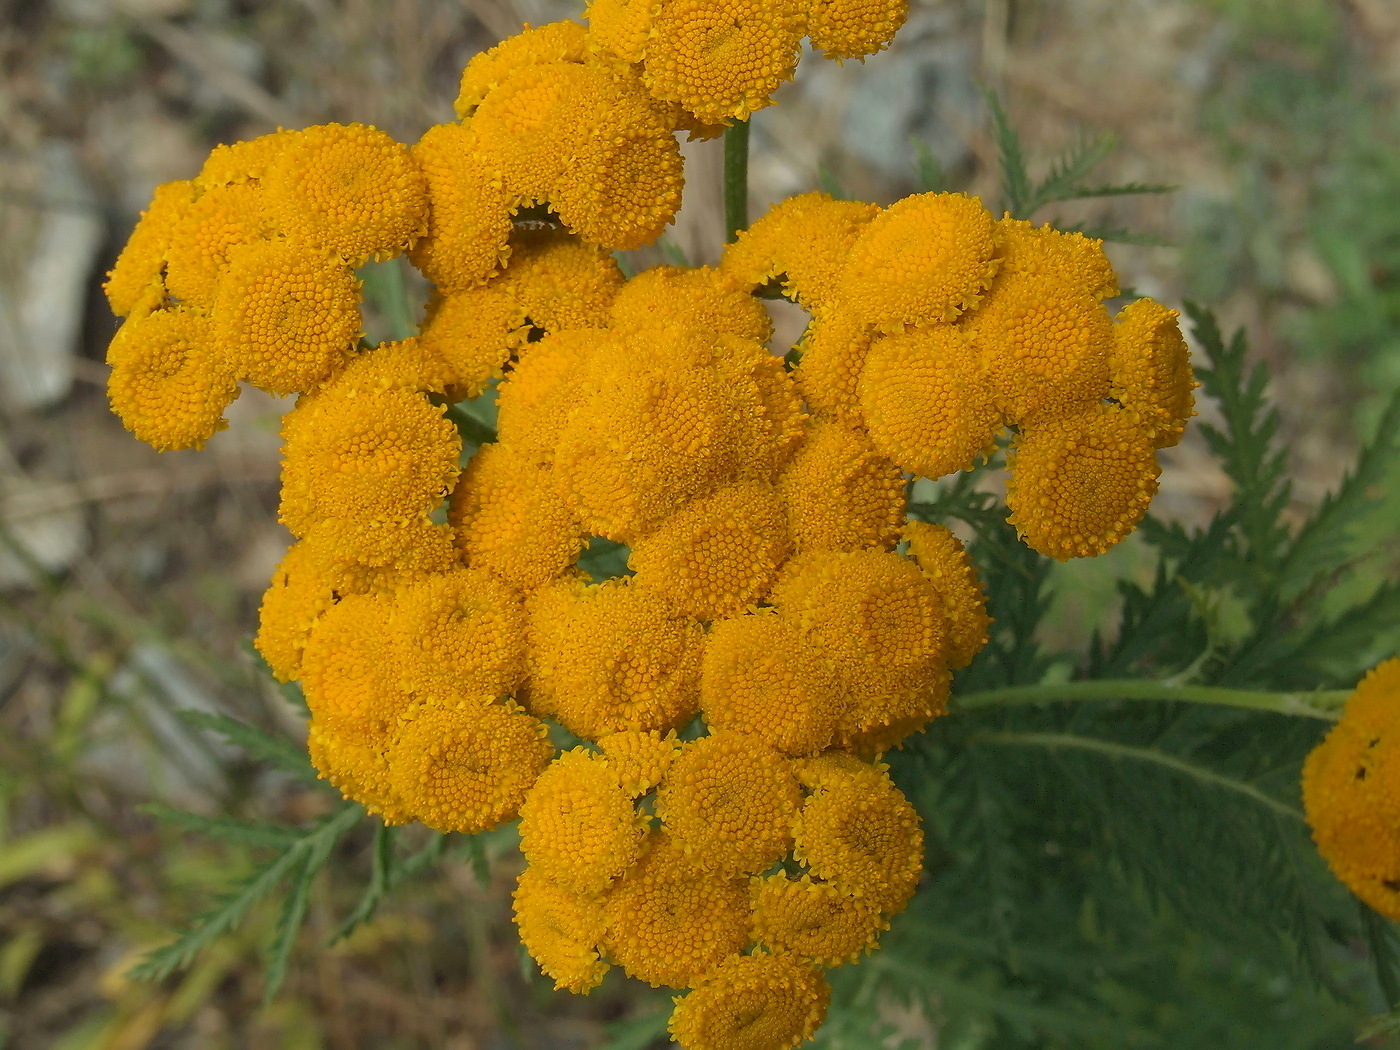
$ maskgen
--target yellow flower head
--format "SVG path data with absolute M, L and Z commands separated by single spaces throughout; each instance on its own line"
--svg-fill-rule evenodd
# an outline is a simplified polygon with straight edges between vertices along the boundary
M 999 278 L 1026 274 L 1056 277 L 1097 300 L 1115 297 L 1119 292 L 1116 276 L 1099 239 L 1090 238 L 1078 232 L 1063 232 L 1046 225 L 1037 228 L 1029 221 L 1013 219 L 1008 213 L 997 223 L 1001 241 Z
M 388 777 L 388 765 L 381 745 L 367 743 L 358 736 L 326 727 L 313 717 L 308 727 L 308 751 L 310 760 L 319 777 L 326 780 L 346 798 L 361 803 L 371 815 L 379 815 L 386 825 L 402 824 L 411 820 Z
M 113 313 L 123 318 L 134 310 L 153 283 L 160 280 L 167 252 L 178 224 L 194 202 L 196 192 L 190 181 L 176 181 L 157 186 L 149 207 L 144 211 L 117 258 L 103 286 Z
M 301 541 L 315 570 L 337 594 L 387 594 L 421 578 L 461 567 L 450 527 L 438 524 L 425 517 L 379 522 L 326 516 L 314 523 Z
M 359 124 L 342 125 L 333 123 L 305 129 L 288 140 L 268 165 L 262 181 L 271 213 L 284 231 L 336 253 L 355 266 L 371 258 L 389 258 L 406 250 L 425 232 L 429 197 L 424 175 L 407 148 L 376 128 Z
M 596 739 L 605 733 L 631 729 L 667 731 L 683 726 L 696 713 L 705 636 L 693 622 L 674 616 L 660 599 L 620 582 L 588 586 L 565 580 L 537 591 L 530 600 L 530 702 L 532 710 L 552 717 L 583 739 Z
M 502 287 L 496 279 L 473 287 L 432 297 L 419 338 L 430 352 L 447 363 L 452 376 L 452 385 L 469 398 L 480 396 L 490 379 L 501 376 L 503 368 L 516 350 L 525 344 L 529 331 L 520 307 L 508 288 Z
M 875 333 L 854 315 L 837 309 L 819 316 L 810 323 L 798 345 L 801 355 L 800 365 L 795 373 L 796 383 L 809 408 L 819 417 L 839 422 L 856 429 L 865 426 L 858 390 L 859 378 Z
M 382 343 L 351 356 L 346 365 L 315 391 L 314 397 L 353 398 L 364 392 L 372 393 L 393 390 L 421 393 L 444 394 L 453 389 L 454 375 L 448 364 L 418 337 L 411 337 L 402 341 Z
M 999 281 L 985 303 L 964 322 L 975 349 L 981 358 L 1007 423 L 1019 425 L 1062 416 L 1099 402 L 1109 391 L 1109 359 L 1113 346 L 1113 328 L 1108 314 L 1095 298 L 1058 277 L 1034 274 L 1012 274 Z
M 779 473 L 791 460 L 806 434 L 808 420 L 794 379 L 788 372 L 782 358 L 771 353 L 761 344 L 732 337 L 721 337 L 721 344 L 731 351 L 730 360 L 720 366 L 735 406 L 734 413 L 739 445 L 737 471 L 738 478 L 767 482 L 775 481 Z
M 407 810 L 419 821 L 438 832 L 478 833 L 514 817 L 529 790 L 553 756 L 545 725 L 512 704 L 491 703 L 488 696 L 425 701 L 416 704 L 388 755 L 390 777 Z
M 775 205 L 725 248 L 720 267 L 746 289 L 754 289 L 781 277 L 785 292 L 810 312 L 825 314 L 835 306 L 841 272 L 853 245 L 867 224 L 881 212 L 878 206 L 861 202 L 835 200 L 826 194 L 814 191 L 787 199 Z
M 908 0 L 808 0 L 806 16 L 807 33 L 813 47 L 823 52 L 825 57 L 838 60 L 862 58 L 886 49 L 907 17 Z
M 514 692 L 525 677 L 525 615 L 520 595 L 484 569 L 474 568 L 430 576 L 399 591 L 394 599 L 390 628 L 405 684 L 412 690 L 438 695 L 456 691 L 500 697 Z
M 708 267 L 690 268 L 658 266 L 636 275 L 625 284 L 612 305 L 611 315 L 613 327 L 636 333 L 632 338 L 642 338 L 639 333 L 646 328 L 661 325 L 726 334 L 765 344 L 772 334 L 772 325 L 762 305 L 722 271 Z
M 622 788 L 611 762 L 578 747 L 557 757 L 535 783 L 520 810 L 521 849 L 529 865 L 567 889 L 583 894 L 600 894 L 639 857 L 645 832 L 645 819 L 635 812 L 630 795 Z
M 621 787 L 632 797 L 641 796 L 657 786 L 665 775 L 677 753 L 678 746 L 674 732 L 662 735 L 655 731 L 622 731 L 601 736 L 597 742 Z
M 655 13 L 660 5 L 658 0 L 588 0 L 586 11 L 588 39 L 593 47 L 618 57 L 629 63 L 640 62 L 644 55 Z
M 209 154 L 194 181 L 201 193 L 217 187 L 261 180 L 265 175 L 267 168 L 284 147 L 296 139 L 300 132 L 279 129 L 275 132 L 263 135 L 247 141 L 216 145 Z
M 727 123 L 732 119 L 742 120 L 770 103 L 773 92 L 795 74 L 802 35 L 802 6 L 795 0 L 667 0 L 653 16 L 642 73 L 653 97 L 678 103 L 704 123 Z
M 688 995 L 678 998 L 667 1030 L 684 1050 L 791 1050 L 810 1039 L 825 1018 L 830 996 L 830 987 L 821 972 L 791 954 L 737 956 L 724 961 Z
M 978 198 L 952 193 L 925 193 L 907 197 L 890 206 L 866 225 L 850 252 L 843 275 L 840 294 L 843 305 L 860 320 L 886 332 L 898 331 L 902 325 L 950 321 L 980 301 L 997 271 L 997 226 Z
M 597 354 L 584 397 L 574 408 L 560 436 L 555 459 L 555 476 L 569 505 L 590 532 L 626 542 L 654 527 L 679 504 L 714 490 L 733 473 L 738 451 L 738 433 L 726 386 L 715 371 L 657 357 L 647 364 Z
M 238 377 L 274 394 L 302 393 L 328 378 L 350 355 L 360 334 L 359 283 L 350 270 L 330 256 L 287 241 L 257 241 L 234 249 L 217 285 L 213 315 L 216 333 Z
M 541 230 L 521 230 L 514 235 L 508 267 L 500 278 L 510 289 L 522 315 L 538 333 L 551 333 L 577 329 L 603 328 L 608 325 L 610 308 L 624 285 L 623 275 L 611 252 L 556 228 Z
M 388 630 L 390 610 L 388 599 L 377 595 L 348 595 L 326 609 L 313 625 L 305 645 L 302 661 L 302 684 L 308 707 L 323 730 L 344 739 L 354 739 L 382 752 L 388 744 L 404 711 L 413 700 L 403 687 L 391 658 L 387 660 L 383 642 Z
M 653 986 L 689 987 L 728 957 L 740 952 L 750 941 L 750 912 L 747 883 L 743 878 L 722 878 L 692 866 L 665 834 L 652 832 L 643 857 L 612 886 L 604 901 L 606 928 L 604 944 L 608 956 L 630 975 Z
M 610 968 L 599 956 L 598 947 L 604 935 L 604 918 L 598 897 L 575 893 L 553 882 L 533 867 L 527 867 L 520 875 L 513 896 L 515 921 L 523 944 L 544 973 L 555 981 L 556 990 L 565 989 L 576 994 L 587 994 L 599 985 Z
M 808 875 L 796 880 L 780 873 L 766 878 L 752 880 L 755 943 L 776 952 L 790 952 L 819 965 L 832 967 L 855 961 L 864 953 L 875 949 L 880 932 L 889 928 L 879 911 L 866 900 L 848 895 L 830 883 L 812 881 Z
M 464 69 L 461 77 L 459 95 L 454 104 L 456 115 L 461 119 L 467 119 L 488 95 L 522 68 L 553 63 L 583 63 L 588 47 L 588 30 L 576 22 L 559 21 L 536 27 L 528 27 L 489 49 L 474 56 Z
M 829 883 L 842 892 L 858 898 L 889 916 L 903 910 L 916 889 L 923 867 L 924 840 L 919 816 L 902 792 L 875 766 L 856 772 L 829 774 L 821 787 L 804 802 L 794 829 L 794 857 L 808 865 L 813 875 Z
M 798 552 L 851 550 L 893 546 L 903 514 L 904 502 L 904 480 L 898 467 L 879 453 L 865 434 L 836 423 L 817 421 L 779 481 L 779 489 L 788 505 L 790 526 Z
M 708 633 L 701 686 L 701 712 L 711 730 L 727 729 L 759 737 L 770 746 L 787 755 L 814 754 L 829 746 L 847 697 L 819 651 L 808 646 L 791 622 L 769 611 L 735 617 L 716 623 Z
M 442 293 L 467 289 L 487 279 L 508 255 L 513 205 L 500 180 L 501 161 L 498 152 L 470 126 L 449 123 L 431 126 L 410 150 L 426 181 L 428 206 L 426 233 L 409 250 L 410 260 Z
M 470 566 L 490 571 L 526 595 L 564 574 L 574 564 L 587 536 L 565 505 L 555 487 L 549 471 L 505 442 L 485 446 L 472 456 L 454 489 L 448 517 Z
M 201 447 L 214 433 L 227 427 L 222 412 L 238 395 L 238 387 L 205 318 L 180 308 L 153 312 L 136 311 L 126 320 L 108 348 L 108 360 L 112 367 L 107 384 L 112 409 L 135 436 L 160 451 Z
M 573 407 L 584 396 L 580 384 L 582 366 L 596 352 L 610 352 L 614 345 L 609 333 L 583 330 L 550 334 L 530 346 L 528 352 L 522 355 L 498 389 L 498 432 L 501 443 L 536 462 L 547 465 L 553 462 L 556 448 Z
M 634 543 L 628 566 L 635 572 L 634 586 L 660 594 L 682 616 L 711 621 L 757 603 L 765 595 L 792 547 L 784 507 L 772 485 L 750 482 L 728 486 L 682 507 L 656 530 Z
M 274 572 L 271 584 L 264 595 L 259 612 L 259 629 L 254 643 L 279 681 L 288 682 L 299 678 L 303 652 L 310 632 L 317 620 L 335 601 L 335 592 L 314 567 L 307 548 L 299 542 L 289 549 Z
M 1118 315 L 1110 364 L 1112 388 L 1111 396 L 1133 414 L 1143 429 L 1150 432 L 1157 448 L 1173 446 L 1179 441 L 1187 421 L 1194 413 L 1194 381 L 1189 358 L 1189 350 L 1178 326 L 1178 311 L 1170 310 L 1150 299 L 1140 299 L 1130 304 Z
M 200 196 L 187 208 L 175 228 L 166 255 L 166 287 L 171 297 L 206 310 L 213 305 L 219 280 L 226 268 L 236 247 L 265 241 L 277 231 L 267 212 L 264 193 L 252 182 L 212 188 Z
M 1302 775 L 1303 803 L 1316 846 L 1335 876 L 1372 908 L 1392 919 L 1400 919 L 1400 732 L 1400 659 L 1390 659 L 1370 670 L 1349 699 L 1340 720 L 1307 758 Z
M 1059 560 L 1100 555 L 1131 533 L 1145 513 L 1157 486 L 1159 472 L 1153 443 L 1125 410 L 1098 405 L 1086 413 L 1024 429 L 1013 446 L 1009 464 L 1006 504 L 1012 513 L 1008 518 L 1028 547 Z
M 948 666 L 953 669 L 965 668 L 987 643 L 990 620 L 986 612 L 987 598 L 974 566 L 963 545 L 953 533 L 943 526 L 911 520 L 904 527 L 902 535 L 908 546 L 909 555 L 938 590 L 945 621 L 945 644 Z
M 284 451 L 281 520 L 299 537 L 319 518 L 356 518 L 367 523 L 404 521 L 428 513 L 446 496 L 456 477 L 461 442 L 454 425 L 443 417 L 443 409 L 414 391 L 393 390 L 365 391 L 352 398 L 323 397 L 307 400 L 283 418 Z
M 902 469 L 927 478 L 937 478 L 968 467 L 993 450 L 1002 422 L 981 364 L 959 326 L 939 324 L 875 340 L 867 353 L 859 384 L 860 403 L 871 440 L 878 449 Z
M 801 801 L 800 789 L 784 757 L 757 737 L 723 729 L 684 745 L 658 789 L 655 808 L 664 829 L 693 865 L 725 876 L 761 872 L 786 853 L 792 842 L 791 827 Z

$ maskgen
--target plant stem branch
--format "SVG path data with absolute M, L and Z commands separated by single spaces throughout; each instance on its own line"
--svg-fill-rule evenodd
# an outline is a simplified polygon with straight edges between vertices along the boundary
M 723 186 L 726 243 L 734 241 L 738 233 L 748 227 L 748 157 L 750 126 L 748 121 L 741 121 L 727 127 L 723 134 L 724 149 Z
M 1335 721 L 1350 691 L 1278 692 L 1255 691 L 1139 680 L 1099 680 L 1001 688 L 970 693 L 955 697 L 949 708 L 955 713 L 997 706 L 1042 704 L 1055 702 L 1136 700 L 1171 701 L 1234 707 Z

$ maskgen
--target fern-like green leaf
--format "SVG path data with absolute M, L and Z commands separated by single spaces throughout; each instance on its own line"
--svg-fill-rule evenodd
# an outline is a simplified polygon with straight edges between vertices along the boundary
M 221 840 L 237 842 L 254 847 L 284 848 L 294 843 L 301 834 L 292 828 L 226 817 L 208 817 L 180 810 L 158 803 L 149 803 L 140 807 L 140 811 L 162 821 Z
M 291 953 L 306 916 L 312 884 L 332 852 L 339 836 L 339 832 L 333 834 L 314 834 L 308 837 L 308 844 L 300 853 L 298 861 L 290 872 L 291 885 L 278 921 L 276 932 L 268 954 L 262 1000 L 265 1005 L 274 999 L 285 978 Z M 358 807 L 347 807 L 358 819 Z
M 1063 154 L 1052 166 L 1048 175 L 1035 186 L 1028 202 L 1028 211 L 1033 212 L 1050 202 L 1074 199 L 1082 182 L 1112 151 L 1116 142 L 1112 135 L 1103 135 L 1092 139 L 1086 138 Z
M 294 774 L 309 782 L 318 782 L 318 777 L 305 749 L 285 737 L 278 737 L 226 715 L 190 709 L 178 711 L 179 716 L 188 724 L 196 728 L 214 732 L 225 738 L 228 742 L 243 749 L 253 758 Z
M 914 165 L 917 187 L 920 192 L 944 192 L 949 188 L 944 170 L 928 143 L 920 139 L 913 139 L 912 146 L 916 156 Z
M 1033 189 L 1026 165 L 1024 149 L 1019 136 L 1012 126 L 997 96 L 989 90 L 983 91 L 992 120 L 994 139 L 997 145 L 1002 174 L 1003 206 L 1014 218 L 1029 219 L 1033 198 Z

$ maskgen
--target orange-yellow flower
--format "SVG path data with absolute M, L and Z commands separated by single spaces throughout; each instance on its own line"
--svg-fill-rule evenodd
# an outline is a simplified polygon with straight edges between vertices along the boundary
M 580 385 L 583 364 L 595 353 L 611 351 L 613 343 L 609 333 L 584 330 L 553 333 L 534 343 L 513 367 L 497 390 L 499 441 L 517 454 L 543 465 L 552 464 L 560 437 L 574 406 L 585 394 Z
M 723 729 L 684 745 L 658 789 L 655 807 L 663 828 L 693 866 L 725 875 L 750 874 L 763 871 L 786 852 L 791 844 L 791 827 L 800 803 L 800 789 L 784 757 L 757 737 Z
M 987 643 L 990 620 L 986 612 L 986 595 L 970 558 L 963 545 L 952 532 L 943 526 L 911 520 L 904 527 L 902 535 L 908 546 L 909 555 L 937 589 L 945 622 L 944 637 L 948 666 L 953 669 L 965 668 Z
M 775 952 L 790 952 L 819 965 L 831 967 L 855 961 L 864 953 L 874 949 L 881 931 L 889 928 L 879 911 L 867 901 L 846 894 L 831 883 L 815 882 L 807 875 L 796 880 L 780 873 L 766 878 L 752 880 L 752 896 L 754 907 L 754 941 Z
M 555 758 L 535 783 L 520 810 L 521 849 L 531 867 L 566 888 L 580 894 L 600 894 L 639 857 L 647 823 L 634 810 L 631 797 L 620 784 L 611 762 L 578 747 Z
M 103 286 L 113 313 L 119 317 L 124 317 L 131 313 L 153 283 L 160 280 L 167 252 L 177 226 L 194 201 L 195 191 L 190 181 L 175 181 L 158 186 L 148 207 L 129 236 Z
M 485 830 L 513 817 L 553 753 L 545 725 L 512 704 L 493 703 L 484 696 L 423 700 L 410 711 L 388 756 L 390 779 L 411 815 L 435 831 L 471 834 Z
M 631 729 L 665 731 L 683 726 L 697 710 L 704 637 L 697 624 L 672 614 L 661 600 L 624 583 L 607 582 L 589 587 L 568 579 L 539 590 L 530 598 L 530 706 L 537 714 L 551 716 L 581 738 L 595 739 L 607 732 Z
M 1029 274 L 1055 277 L 1098 300 L 1115 297 L 1119 294 L 1117 279 L 1111 264 L 1103 250 L 1103 242 L 1076 232 L 1058 231 L 1047 225 L 1036 227 L 1029 221 L 1013 219 L 1008 213 L 997 224 L 1000 235 L 1000 279 L 1015 275 Z
M 810 323 L 797 347 L 801 354 L 801 362 L 795 373 L 796 383 L 809 408 L 819 417 L 840 422 L 851 427 L 865 426 L 858 390 L 859 378 L 874 335 L 874 330 L 851 313 L 836 309 L 818 316 Z
M 554 980 L 556 990 L 564 989 L 577 994 L 587 994 L 599 985 L 610 967 L 600 958 L 598 948 L 604 933 L 604 919 L 599 898 L 573 892 L 551 881 L 533 867 L 527 867 L 520 875 L 513 896 L 515 920 L 522 943 L 546 975 Z
M 736 956 L 724 961 L 685 997 L 678 998 L 667 1030 L 684 1050 L 791 1050 L 811 1038 L 825 1017 L 830 997 L 830 987 L 821 972 L 791 954 Z
M 763 306 L 723 271 L 708 267 L 690 268 L 658 266 L 633 276 L 622 288 L 612 305 L 611 318 L 614 327 L 638 333 L 631 338 L 645 338 L 639 333 L 650 326 L 662 325 L 727 334 L 760 343 L 766 343 L 772 333 L 772 325 Z
M 361 737 L 327 727 L 314 717 L 309 723 L 307 743 L 309 758 L 319 777 L 326 780 L 346 798 L 361 803 L 370 814 L 379 816 L 386 825 L 404 824 L 411 819 L 388 777 L 388 767 L 381 744 L 366 743 Z
M 1112 397 L 1133 414 L 1142 428 L 1150 434 L 1157 448 L 1173 446 L 1179 441 L 1187 421 L 1194 413 L 1193 379 L 1188 348 L 1178 326 L 1178 311 L 1170 310 L 1150 299 L 1139 299 L 1126 307 L 1118 316 L 1114 331 L 1114 346 L 1110 361 Z
M 834 422 L 816 421 L 779 481 L 779 490 L 786 501 L 793 538 L 799 552 L 845 550 L 893 546 L 903 513 L 905 482 L 898 467 L 878 452 L 865 434 Z
M 967 468 L 995 448 L 995 437 L 1003 425 L 980 362 L 958 326 L 939 324 L 875 340 L 868 351 L 860 377 L 859 397 L 868 433 L 876 448 L 902 469 L 927 478 L 936 478 Z
M 659 784 L 677 754 L 678 746 L 674 733 L 662 734 L 658 732 L 630 730 L 603 735 L 597 741 L 621 787 L 632 797 L 643 795 Z
M 299 543 L 292 546 L 275 569 L 271 583 L 263 598 L 259 613 L 259 628 L 255 641 L 256 646 L 279 681 L 286 682 L 299 679 L 302 656 L 310 632 L 317 620 L 335 601 L 335 590 L 316 572 L 307 548 Z
M 1098 405 L 1086 413 L 1025 428 L 1011 448 L 1006 502 L 1019 535 L 1033 549 L 1059 560 L 1100 555 L 1128 535 L 1140 521 L 1156 491 L 1159 472 L 1153 443 L 1124 409 Z
M 219 280 L 212 315 L 217 336 L 238 377 L 274 394 L 303 393 L 330 376 L 350 355 L 360 334 L 359 283 L 349 269 L 330 256 L 287 241 L 257 241 L 235 248 Z
M 726 958 L 741 951 L 749 941 L 750 917 L 747 882 L 744 878 L 722 878 L 694 867 L 664 833 L 653 832 L 643 857 L 612 886 L 604 901 L 606 928 L 604 944 L 608 956 L 632 976 L 654 986 L 689 987 Z
M 898 29 L 903 25 L 908 13 L 908 0 L 808 0 L 806 7 L 806 28 L 813 47 L 832 59 L 855 59 L 874 54 L 888 47 Z
M 238 395 L 238 387 L 205 318 L 183 309 L 132 313 L 114 338 L 107 354 L 112 370 L 108 380 L 108 393 L 112 407 L 127 429 L 159 451 L 202 447 L 213 434 L 227 426 L 222 412 Z
M 493 47 L 474 56 L 465 67 L 461 76 L 459 94 L 454 104 L 456 115 L 461 119 L 467 119 L 487 96 L 519 70 L 528 66 L 555 63 L 581 63 L 587 54 L 588 30 L 574 21 L 559 21 L 535 27 L 527 27 Z
M 272 216 L 284 231 L 338 254 L 355 266 L 372 257 L 383 259 L 402 253 L 425 232 L 429 195 L 424 176 L 408 149 L 377 128 L 359 124 L 328 124 L 307 128 L 288 139 L 267 166 L 262 182 Z
M 331 516 L 318 519 L 308 530 L 301 542 L 314 569 L 337 594 L 387 594 L 423 577 L 460 568 L 461 564 L 450 527 L 436 523 L 424 516 L 395 521 L 368 521 Z
M 404 689 L 392 660 L 386 658 L 383 642 L 389 629 L 390 603 L 380 595 L 348 595 L 326 609 L 314 624 L 307 639 L 302 660 L 302 684 L 308 707 L 323 730 L 345 739 L 355 739 L 380 752 L 387 747 L 397 727 L 399 718 L 413 701 L 409 693 Z
M 275 132 L 256 137 L 250 140 L 217 145 L 210 152 L 194 181 L 201 192 L 217 187 L 262 180 L 271 161 L 301 132 L 280 129 Z
M 240 246 L 264 241 L 277 230 L 267 210 L 264 194 L 257 184 L 248 182 L 212 188 L 197 198 L 184 212 L 175 228 L 166 253 L 166 287 L 172 298 L 205 309 L 213 305 L 220 277 L 229 265 L 234 250 Z

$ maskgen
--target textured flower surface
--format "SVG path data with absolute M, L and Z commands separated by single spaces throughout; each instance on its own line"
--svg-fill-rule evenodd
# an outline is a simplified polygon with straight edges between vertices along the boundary
M 675 1040 L 688 1050 L 790 1050 L 811 1037 L 825 1016 L 830 996 L 829 986 L 819 971 L 789 954 L 763 955 L 736 956 L 720 966 L 689 994 L 679 999 L 668 1028 Z

